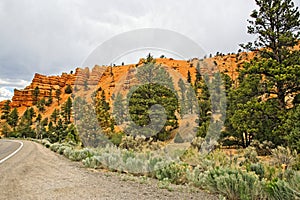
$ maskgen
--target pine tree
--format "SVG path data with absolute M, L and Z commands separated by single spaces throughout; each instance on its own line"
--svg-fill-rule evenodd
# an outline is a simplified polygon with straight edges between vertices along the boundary
M 200 70 L 200 65 L 198 61 L 196 69 L 196 77 L 195 82 L 200 82 L 202 80 L 202 76 Z M 196 86 L 196 83 L 195 84 Z
M 187 78 L 187 82 L 190 83 L 191 83 L 191 74 L 189 70 L 188 69 Z
M 61 99 L 60 94 L 61 96 L 61 90 L 59 89 L 57 89 L 55 94 L 56 100 L 57 98 L 58 105 L 60 105 L 60 101 Z
M 11 109 L 10 105 L 11 101 L 9 100 L 5 102 L 3 107 L 2 108 L 2 112 L 1 119 L 3 119 L 7 120 Z
M 54 109 L 54 110 L 50 117 L 51 119 L 54 123 L 55 125 L 59 117 L 59 111 L 56 109 Z
M 113 121 L 110 115 L 110 111 L 109 113 L 110 108 L 109 104 L 106 100 L 105 96 L 105 92 L 103 89 L 101 93 L 101 98 L 96 100 L 95 105 L 96 103 L 96 107 L 95 109 L 97 114 L 97 118 L 100 125 L 103 130 L 104 133 L 109 136 L 112 132 L 113 132 L 114 128 L 111 128 L 114 126 Z
M 187 114 L 187 107 L 186 109 L 187 105 L 186 107 L 187 102 L 185 101 L 187 101 L 186 94 L 187 89 L 185 84 L 183 80 L 180 78 L 178 82 L 178 87 L 180 88 L 180 92 L 181 96 L 180 101 L 181 116 L 182 118 L 184 114 Z
M 45 104 L 46 106 L 50 106 L 51 105 L 53 101 L 52 93 L 52 89 L 51 87 L 50 92 L 47 102 Z
M 64 106 L 63 107 L 65 119 L 65 121 L 68 125 L 71 121 L 72 105 L 72 100 L 69 96 Z
M 131 118 L 135 124 L 146 129 L 150 125 L 156 125 L 161 123 L 159 117 L 162 113 L 158 110 L 152 110 L 153 114 L 149 111 L 152 106 L 157 104 L 163 106 L 166 112 L 167 120 L 163 128 L 157 133 L 151 133 L 155 131 L 152 126 L 147 133 L 132 133 L 135 134 L 143 134 L 147 137 L 153 136 L 160 140 L 166 140 L 170 138 L 170 131 L 178 127 L 178 121 L 175 114 L 178 110 L 178 104 L 177 97 L 174 93 L 174 88 L 173 81 L 169 74 L 166 71 L 166 70 L 152 62 L 146 64 L 139 68 L 136 76 L 137 76 L 138 81 L 143 84 L 137 88 L 133 88 L 129 91 L 127 99 L 129 100 L 128 104 L 129 108 L 129 113 Z M 133 131 L 132 126 L 131 126 L 129 131 Z M 167 126 L 171 128 L 167 131 Z M 153 119 L 150 118 L 150 115 L 153 116 Z
M 42 118 L 41 114 L 39 113 L 36 119 L 36 122 L 41 122 Z
M 254 43 L 249 43 L 246 45 L 242 45 L 245 49 L 258 51 L 260 59 L 254 60 L 250 63 L 246 64 L 243 73 L 254 74 L 264 74 L 264 80 L 260 81 L 267 85 L 266 92 L 269 94 L 275 94 L 279 100 L 281 108 L 285 108 L 286 104 L 285 97 L 295 92 L 300 90 L 300 79 L 298 78 L 300 75 L 300 52 L 296 50 L 291 49 L 298 43 L 300 35 L 300 14 L 297 6 L 296 8 L 292 0 L 255 0 L 260 10 L 254 10 L 251 15 L 254 20 L 249 20 L 248 33 L 259 36 Z
M 37 102 L 37 105 L 36 105 L 40 113 L 41 111 L 43 113 L 45 110 L 45 105 L 46 103 L 45 98 L 42 98 L 41 100 Z
M 123 98 L 122 94 L 118 93 L 117 93 L 116 97 L 113 103 L 113 115 L 115 120 L 117 124 L 122 124 L 125 120 L 125 110 L 124 105 Z
M 37 85 L 33 91 L 32 90 L 33 102 L 34 105 L 37 103 L 40 92 L 39 88 Z
M 66 95 L 67 94 L 71 94 L 72 92 L 72 87 L 68 84 L 65 90 Z
M 15 107 L 11 112 L 8 117 L 8 124 L 14 128 L 17 126 L 19 118 L 19 116 L 18 111 Z

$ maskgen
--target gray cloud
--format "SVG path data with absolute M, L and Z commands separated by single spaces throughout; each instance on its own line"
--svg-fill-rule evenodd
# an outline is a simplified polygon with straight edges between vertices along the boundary
M 10 0 L 1 0 L 0 5 L 0 44 L 1 48 L 0 55 L 0 80 L 16 78 L 20 80 L 31 81 L 35 72 L 46 74 L 58 74 L 64 71 L 68 72 L 81 64 L 93 49 L 103 42 L 120 33 L 139 28 L 163 28 L 178 32 L 196 41 L 207 53 L 224 52 L 236 52 L 239 44 L 254 39 L 246 33 L 247 19 L 250 13 L 255 7 L 254 1 L 240 0 L 242 1 L 230 0 L 225 1 L 217 0 L 189 0 L 183 1 L 161 0 L 144 1 L 134 0 L 117 0 L 113 1 L 95 0 L 55 0 L 51 1 L 43 0 L 30 0 L 26 1 Z

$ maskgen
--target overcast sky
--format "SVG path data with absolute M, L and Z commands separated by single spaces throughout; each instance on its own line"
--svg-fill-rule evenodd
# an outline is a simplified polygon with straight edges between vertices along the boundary
M 59 74 L 73 70 L 81 64 L 91 51 L 103 42 L 118 34 L 140 28 L 161 28 L 171 30 L 183 34 L 196 42 L 208 53 L 224 52 L 222 53 L 235 52 L 239 49 L 238 44 L 249 41 L 254 38 L 248 35 L 246 27 L 249 15 L 255 7 L 254 0 L 186 0 L 182 1 L 166 0 L 152 0 L 146 1 L 134 0 L 39 0 L 0 0 L 0 24 L 1 28 L 0 35 L 0 99 L 11 97 L 13 88 L 23 88 L 31 81 L 35 72 L 48 75 L 53 74 Z

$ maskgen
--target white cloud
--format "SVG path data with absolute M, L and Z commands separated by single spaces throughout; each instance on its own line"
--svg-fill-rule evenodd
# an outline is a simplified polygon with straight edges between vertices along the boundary
M 8 87 L 13 88 L 22 89 L 26 86 L 30 84 L 30 82 L 25 80 L 19 79 L 1 79 L 0 77 L 0 87 Z
M 7 100 L 7 99 L 11 99 L 13 95 L 13 92 L 6 88 L 2 87 L 0 87 L 0 101 Z
M 246 33 L 247 19 L 255 6 L 254 0 L 246 1 L 228 0 L 224 1 L 218 0 L 188 0 L 184 1 L 162 0 L 141 1 L 137 0 L 116 0 L 112 1 L 102 0 L 33 0 L 29 1 L 9 0 L 0 0 L 0 7 L 0 44 L 1 48 L 0 55 L 0 79 L 15 78 L 30 81 L 35 72 L 43 74 L 58 74 L 64 71 L 68 72 L 81 65 L 83 61 L 93 49 L 103 42 L 120 33 L 140 28 L 163 28 L 178 32 L 187 36 L 199 43 L 209 54 L 219 51 L 224 53 L 237 51 L 239 43 L 247 42 L 253 38 Z M 294 0 L 298 6 L 300 1 Z

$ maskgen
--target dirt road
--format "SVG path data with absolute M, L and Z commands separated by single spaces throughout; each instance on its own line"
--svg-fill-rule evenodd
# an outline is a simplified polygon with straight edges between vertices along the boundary
M 145 181 L 137 181 L 138 178 L 131 178 L 127 175 L 121 175 L 117 173 L 91 170 L 82 167 L 81 163 L 72 162 L 61 156 L 52 152 L 48 149 L 37 143 L 27 141 L 23 141 L 24 146 L 17 154 L 0 164 L 0 199 L 6 200 L 21 199 L 86 199 L 164 199 L 213 199 L 212 196 L 197 190 L 192 192 L 186 187 L 175 188 L 175 191 L 169 191 L 165 189 L 160 189 L 157 184 L 156 180 L 149 179 Z M 9 148 L 9 143 L 3 144 L 4 142 L 0 140 L 0 150 L 8 152 L 12 152 L 19 146 L 13 142 Z

